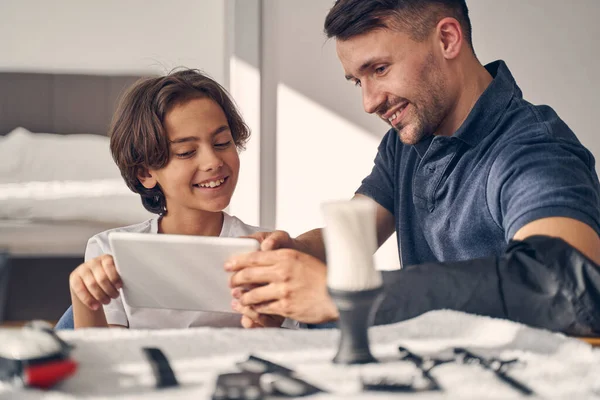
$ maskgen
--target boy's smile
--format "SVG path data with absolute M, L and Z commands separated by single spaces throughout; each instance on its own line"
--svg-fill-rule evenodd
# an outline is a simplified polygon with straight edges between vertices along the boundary
M 208 179 L 202 182 L 193 184 L 194 187 L 199 189 L 208 190 L 213 190 L 222 189 L 229 177 L 230 176 L 219 176 L 214 178 Z

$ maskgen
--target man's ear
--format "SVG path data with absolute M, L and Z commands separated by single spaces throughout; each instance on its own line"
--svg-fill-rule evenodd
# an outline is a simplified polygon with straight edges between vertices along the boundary
M 459 55 L 465 40 L 460 24 L 455 18 L 447 17 L 438 22 L 437 28 L 440 40 L 440 44 L 443 56 L 447 59 L 454 59 Z
M 146 189 L 150 189 L 154 188 L 157 184 L 157 181 L 152 171 L 149 170 L 145 168 L 140 168 L 138 171 L 137 177 L 140 182 Z

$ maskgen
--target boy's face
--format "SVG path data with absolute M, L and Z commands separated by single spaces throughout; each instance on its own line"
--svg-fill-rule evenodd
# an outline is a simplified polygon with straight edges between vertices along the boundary
M 164 123 L 170 144 L 170 159 L 166 166 L 157 170 L 149 170 L 146 176 L 140 176 L 139 179 L 147 189 L 159 184 L 166 198 L 167 210 L 170 215 L 185 213 L 190 210 L 217 212 L 227 208 L 236 186 L 239 172 L 239 156 L 224 112 L 216 102 L 207 98 L 191 99 L 174 107 L 166 116 Z

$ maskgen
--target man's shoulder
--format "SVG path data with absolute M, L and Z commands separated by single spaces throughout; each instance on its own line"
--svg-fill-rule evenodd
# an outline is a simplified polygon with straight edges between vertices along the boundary
M 502 120 L 498 126 L 503 131 L 500 140 L 507 143 L 515 142 L 542 141 L 566 141 L 579 144 L 580 143 L 576 135 L 564 121 L 560 117 L 554 109 L 547 105 L 535 105 L 524 99 L 515 97 L 506 111 Z
M 493 164 L 503 170 L 508 166 L 514 169 L 536 160 L 542 161 L 549 166 L 576 158 L 582 161 L 586 168 L 593 168 L 594 158 L 592 154 L 579 140 L 576 135 L 551 107 L 546 105 L 533 105 L 525 100 L 516 98 L 509 107 L 496 128 L 496 133 L 492 139 L 494 149 Z

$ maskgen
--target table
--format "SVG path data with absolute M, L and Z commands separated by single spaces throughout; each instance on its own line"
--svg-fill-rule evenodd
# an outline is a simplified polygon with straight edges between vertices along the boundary
M 77 346 L 72 355 L 80 364 L 78 373 L 49 392 L 27 390 L 16 392 L 10 387 L 0 387 L 0 398 L 9 395 L 23 399 L 102 399 L 116 396 L 121 399 L 209 399 L 218 372 L 235 372 L 234 362 L 244 360 L 251 353 L 295 369 L 304 379 L 329 391 L 309 398 L 320 399 L 375 399 L 390 398 L 389 394 L 360 391 L 359 377 L 376 374 L 407 374 L 414 370 L 413 364 L 398 360 L 398 344 L 418 353 L 435 352 L 454 347 L 465 347 L 486 355 L 493 355 L 504 359 L 519 358 L 519 363 L 510 370 L 511 376 L 527 385 L 543 398 L 599 399 L 600 392 L 600 350 L 580 340 L 506 321 L 446 310 L 430 312 L 414 319 L 391 325 L 370 328 L 370 336 L 373 353 L 382 363 L 357 366 L 337 366 L 330 362 L 336 350 L 339 332 L 335 330 L 306 330 L 260 329 L 254 330 L 199 328 L 184 330 L 142 331 L 114 329 L 90 329 L 60 332 L 61 337 Z M 471 398 L 476 399 L 490 398 L 499 399 L 521 398 L 520 394 L 497 378 L 493 373 L 478 366 L 449 363 L 435 368 L 432 373 L 443 388 L 444 392 L 429 392 L 418 394 L 417 399 Z M 140 349 L 145 346 L 159 347 L 167 355 L 182 386 L 176 389 L 155 390 L 151 368 Z

